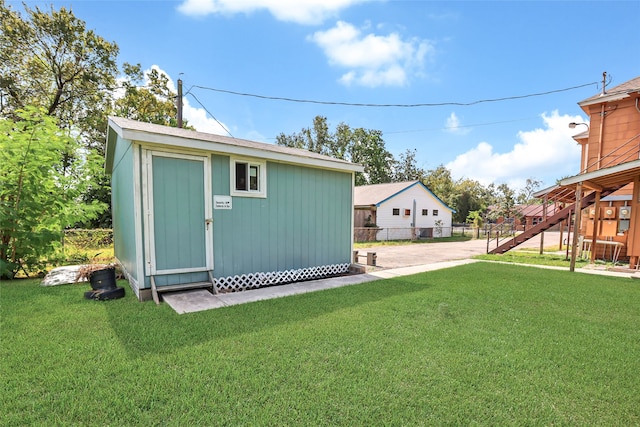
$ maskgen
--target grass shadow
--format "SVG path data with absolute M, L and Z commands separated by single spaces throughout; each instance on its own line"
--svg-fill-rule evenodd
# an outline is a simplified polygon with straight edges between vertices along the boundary
M 285 297 L 187 314 L 178 315 L 166 304 L 156 305 L 152 302 L 139 303 L 131 294 L 121 303 L 113 302 L 106 304 L 110 324 L 130 357 L 143 357 L 148 354 L 156 354 L 169 353 L 178 348 L 256 332 L 285 324 L 313 319 L 334 312 L 424 290 L 426 283 L 405 279 L 382 280 L 332 289 Z

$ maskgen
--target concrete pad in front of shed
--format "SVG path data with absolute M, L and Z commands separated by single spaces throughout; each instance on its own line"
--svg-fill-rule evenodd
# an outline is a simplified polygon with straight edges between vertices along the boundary
M 162 295 L 162 299 L 173 309 L 179 314 L 189 313 L 223 307 L 225 304 L 218 298 L 206 290 L 200 289 L 198 290 L 192 290 L 181 292 L 175 292 Z

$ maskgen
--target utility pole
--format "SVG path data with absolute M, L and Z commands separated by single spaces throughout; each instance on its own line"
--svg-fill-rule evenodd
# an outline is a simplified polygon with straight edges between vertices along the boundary
M 182 80 L 178 78 L 177 83 L 177 127 L 182 129 L 183 125 L 183 103 L 182 96 L 183 98 L 182 91 Z

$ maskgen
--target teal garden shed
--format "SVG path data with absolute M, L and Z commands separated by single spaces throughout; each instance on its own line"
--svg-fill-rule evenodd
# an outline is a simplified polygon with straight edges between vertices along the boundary
M 115 256 L 136 295 L 141 300 L 157 298 L 157 291 L 210 285 L 214 291 L 238 291 L 341 274 L 349 271 L 353 242 L 353 210 L 354 174 L 363 170 L 361 166 L 303 150 L 129 120 L 123 118 L 109 117 L 105 169 L 111 176 L 113 225 Z

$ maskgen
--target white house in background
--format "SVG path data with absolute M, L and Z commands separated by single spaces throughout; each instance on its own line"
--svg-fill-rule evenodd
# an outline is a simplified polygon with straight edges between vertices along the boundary
M 356 241 L 373 240 L 373 235 L 376 225 L 379 230 L 375 233 L 375 240 L 393 240 L 408 239 L 420 237 L 450 237 L 452 228 L 452 215 L 454 211 L 437 197 L 420 181 L 405 182 L 371 185 L 355 187 L 354 198 Z M 367 227 L 362 230 L 358 227 Z

